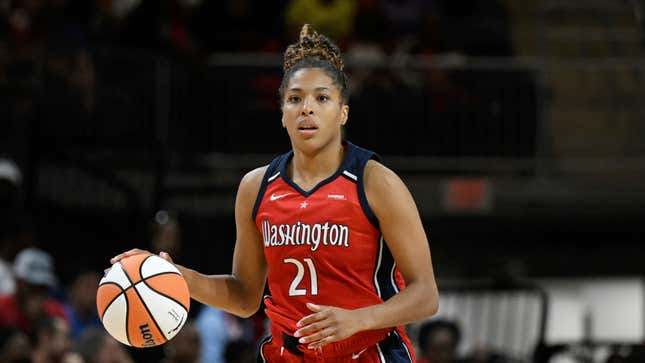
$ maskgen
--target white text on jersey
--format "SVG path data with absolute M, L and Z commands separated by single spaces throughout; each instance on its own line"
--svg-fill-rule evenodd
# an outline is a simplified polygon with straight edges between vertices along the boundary
M 312 225 L 303 223 L 299 221 L 294 224 L 287 224 L 273 225 L 266 219 L 262 221 L 262 233 L 265 247 L 283 246 L 292 245 L 306 245 L 310 246 L 311 251 L 315 251 L 322 245 L 326 245 L 344 247 L 349 247 L 349 227 L 344 225 L 326 223 L 324 224 L 317 223 Z

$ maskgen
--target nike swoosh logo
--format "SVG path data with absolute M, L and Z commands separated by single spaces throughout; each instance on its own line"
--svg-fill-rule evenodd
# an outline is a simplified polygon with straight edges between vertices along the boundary
M 366 348 L 362 350 L 357 353 L 353 353 L 352 355 L 352 359 L 355 360 L 359 358 L 361 354 L 367 350 L 367 348 Z
M 271 202 L 276 200 L 284 197 L 293 193 L 284 193 L 286 194 L 276 195 L 272 194 L 270 197 Z

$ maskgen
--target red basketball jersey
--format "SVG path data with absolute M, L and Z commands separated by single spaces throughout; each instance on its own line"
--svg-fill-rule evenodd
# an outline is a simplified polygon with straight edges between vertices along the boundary
M 312 312 L 304 305 L 308 302 L 351 309 L 382 303 L 404 287 L 404 280 L 399 272 L 378 228 L 378 222 L 367 202 L 363 185 L 363 171 L 367 161 L 377 157 L 374 153 L 345 142 L 345 157 L 337 172 L 308 191 L 304 191 L 286 175 L 286 166 L 293 156 L 292 151 L 273 160 L 265 174 L 254 209 L 254 219 L 263 238 L 265 255 L 268 266 L 268 284 L 271 295 L 265 298 L 266 312 L 270 318 L 273 340 L 280 340 L 282 334 L 293 335 L 298 321 Z M 323 348 L 330 356 L 352 353 L 382 341 L 392 328 L 361 332 L 343 341 L 331 344 Z

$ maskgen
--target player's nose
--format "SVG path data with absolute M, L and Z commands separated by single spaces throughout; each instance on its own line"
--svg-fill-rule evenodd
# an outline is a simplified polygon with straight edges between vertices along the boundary
M 314 113 L 314 107 L 315 103 L 312 97 L 305 97 L 302 104 L 302 116 L 311 115 Z

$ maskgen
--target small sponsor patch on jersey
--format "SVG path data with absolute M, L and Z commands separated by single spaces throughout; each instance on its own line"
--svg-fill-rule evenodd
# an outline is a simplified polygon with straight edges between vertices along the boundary
M 344 169 L 343 174 L 346 176 L 354 180 L 355 181 L 357 181 L 357 176 L 353 174 L 346 170 L 345 171 Z
M 328 200 L 329 199 L 343 200 L 346 199 L 344 195 L 336 194 L 329 194 L 328 196 Z

